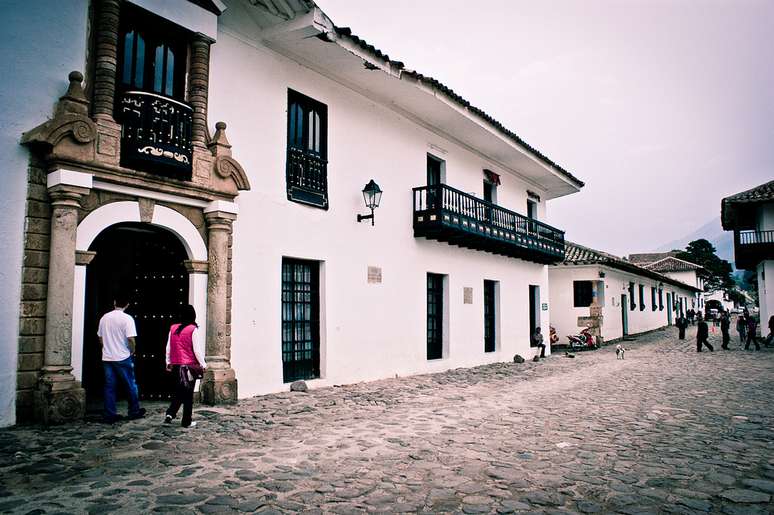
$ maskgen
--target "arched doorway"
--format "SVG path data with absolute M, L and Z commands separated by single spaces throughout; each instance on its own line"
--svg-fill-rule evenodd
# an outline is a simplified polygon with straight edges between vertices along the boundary
M 127 312 L 134 317 L 138 333 L 135 361 L 135 369 L 141 400 L 168 400 L 172 390 L 171 378 L 165 372 L 165 349 L 168 331 L 180 305 L 189 302 L 189 277 L 183 262 L 189 258 L 185 248 L 178 237 L 170 231 L 153 224 L 134 222 L 122 222 L 110 226 L 99 233 L 88 249 L 97 253 L 87 268 L 85 293 L 82 383 L 91 402 L 101 399 L 103 383 L 100 345 L 96 333 L 100 317 L 113 308 L 113 295 L 119 288 L 129 293 L 131 302 Z

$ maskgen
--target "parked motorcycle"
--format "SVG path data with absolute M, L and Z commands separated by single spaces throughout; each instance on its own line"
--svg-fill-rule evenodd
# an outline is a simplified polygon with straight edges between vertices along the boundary
M 587 328 L 577 335 L 567 335 L 569 350 L 574 351 L 593 350 L 599 348 L 599 346 L 594 336 L 591 334 L 589 329 Z

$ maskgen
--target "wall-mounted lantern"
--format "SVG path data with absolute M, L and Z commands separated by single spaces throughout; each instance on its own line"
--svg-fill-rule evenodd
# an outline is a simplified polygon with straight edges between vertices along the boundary
M 367 219 L 371 220 L 373 227 L 374 223 L 374 209 L 379 206 L 380 200 L 382 195 L 382 191 L 372 178 L 362 191 L 364 200 L 366 207 L 370 209 L 371 214 L 367 215 L 357 215 L 357 221 L 360 222 Z

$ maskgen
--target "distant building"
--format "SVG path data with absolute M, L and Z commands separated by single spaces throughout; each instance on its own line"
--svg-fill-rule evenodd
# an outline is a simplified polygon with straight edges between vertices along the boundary
M 737 268 L 756 272 L 758 287 L 758 293 L 762 330 L 766 331 L 765 327 L 769 319 L 774 313 L 774 180 L 723 199 L 721 203 L 721 219 L 724 230 L 734 230 L 734 247 L 735 263 Z
M 671 278 L 697 288 L 698 290 L 690 301 L 689 309 L 699 310 L 703 310 L 705 306 L 705 299 L 704 295 L 705 287 L 706 270 L 700 265 L 678 258 L 679 251 L 669 251 L 671 252 L 630 254 L 628 260 L 633 263 L 653 271 L 661 273 Z
M 584 327 L 592 327 L 593 331 L 608 341 L 673 324 L 678 314 L 685 313 L 700 290 L 697 286 L 690 285 L 661 273 L 639 266 L 619 257 L 573 243 L 567 242 L 565 259 L 559 263 L 549 266 L 551 324 L 556 330 L 562 344 L 567 334 L 576 334 Z
M 247 396 L 287 390 L 292 381 L 305 380 L 317 387 L 510 360 L 514 354 L 531 355 L 530 336 L 538 326 L 548 334 L 548 264 L 564 258 L 564 232 L 545 224 L 547 200 L 579 192 L 584 183 L 441 82 L 408 69 L 345 28 L 337 27 L 311 0 L 69 0 L 65 2 L 12 2 L 14 26 L 7 38 L 11 89 L 0 115 L 0 184 L 5 198 L 0 255 L 0 426 L 31 419 L 54 423 L 83 418 L 87 398 L 99 401 L 103 371 L 95 324 L 111 308 L 115 288 L 129 289 L 139 333 L 136 368 L 142 398 L 167 399 L 172 386 L 164 369 L 164 344 L 178 305 L 193 303 L 206 339 L 207 369 L 200 393 L 207 404 L 230 403 Z M 374 211 L 363 205 L 371 196 L 382 203 Z

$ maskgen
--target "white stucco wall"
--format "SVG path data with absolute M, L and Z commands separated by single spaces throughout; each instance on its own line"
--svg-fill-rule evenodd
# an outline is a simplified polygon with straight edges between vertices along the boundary
M 523 213 L 526 208 L 526 184 L 487 161 L 358 94 L 259 45 L 248 44 L 223 31 L 212 51 L 210 121 L 226 120 L 234 154 L 247 171 L 252 188 L 238 197 L 240 213 L 234 227 L 233 274 L 232 363 L 237 374 L 240 397 L 287 389 L 282 380 L 280 270 L 283 256 L 322 261 L 321 379 L 311 384 L 324 385 L 432 371 L 511 359 L 517 352 L 529 358 L 528 285 L 540 285 L 542 303 L 549 302 L 546 266 L 413 237 L 411 189 L 426 183 L 426 153 L 446 159 L 446 184 L 482 196 L 484 167 L 503 175 L 497 203 Z M 285 168 L 287 91 L 289 87 L 328 105 L 328 171 L 330 210 L 326 211 L 291 202 L 286 199 Z M 429 362 L 426 358 L 426 272 L 448 274 L 450 347 L 448 359 Z M 484 354 L 482 292 L 484 279 L 500 281 L 499 351 Z M 357 213 L 365 213 L 361 190 L 372 177 L 384 189 L 381 205 L 376 211 L 375 226 L 355 221 Z M 382 267 L 383 283 L 367 284 L 367 266 Z M 463 304 L 463 287 L 473 287 L 473 305 Z M 548 333 L 548 311 L 542 311 L 541 326 Z M 545 218 L 545 206 L 540 203 L 539 218 Z
M 551 324 L 556 330 L 562 344 L 567 342 L 567 335 L 579 333 L 581 329 L 577 322 L 579 316 L 589 316 L 589 308 L 574 308 L 573 281 L 604 281 L 603 323 L 601 333 L 606 342 L 623 336 L 623 323 L 621 303 L 621 295 L 626 295 L 626 305 L 629 335 L 634 335 L 668 325 L 668 312 L 667 293 L 672 293 L 687 300 L 689 306 L 693 293 L 688 290 L 664 283 L 663 292 L 663 310 L 658 309 L 658 289 L 656 300 L 656 310 L 652 310 L 651 295 L 651 287 L 658 287 L 659 281 L 596 265 L 571 266 L 560 265 L 549 267 L 550 298 L 551 310 Z M 636 306 L 634 310 L 629 310 L 629 282 L 635 282 L 635 296 Z M 639 283 L 644 286 L 645 309 L 640 311 L 639 294 Z M 600 278 L 600 272 L 604 272 L 604 278 Z M 677 315 L 673 312 L 673 323 Z
M 768 320 L 774 313 L 774 260 L 765 260 L 760 263 L 757 268 L 758 289 L 761 331 L 764 335 L 768 332 Z
M 28 154 L 19 144 L 21 134 L 51 117 L 54 103 L 67 89 L 67 74 L 73 70 L 84 70 L 87 33 L 87 0 L 69 0 L 65 2 L 42 0 L 33 2 L 18 0 L 5 0 L 1 6 L 0 31 L 4 38 L 4 44 L 0 48 L 0 65 L 3 71 L 0 81 L 0 187 L 4 195 L 3 215 L 0 220 L 0 352 L 0 427 L 15 423 L 15 400 L 19 309 Z

